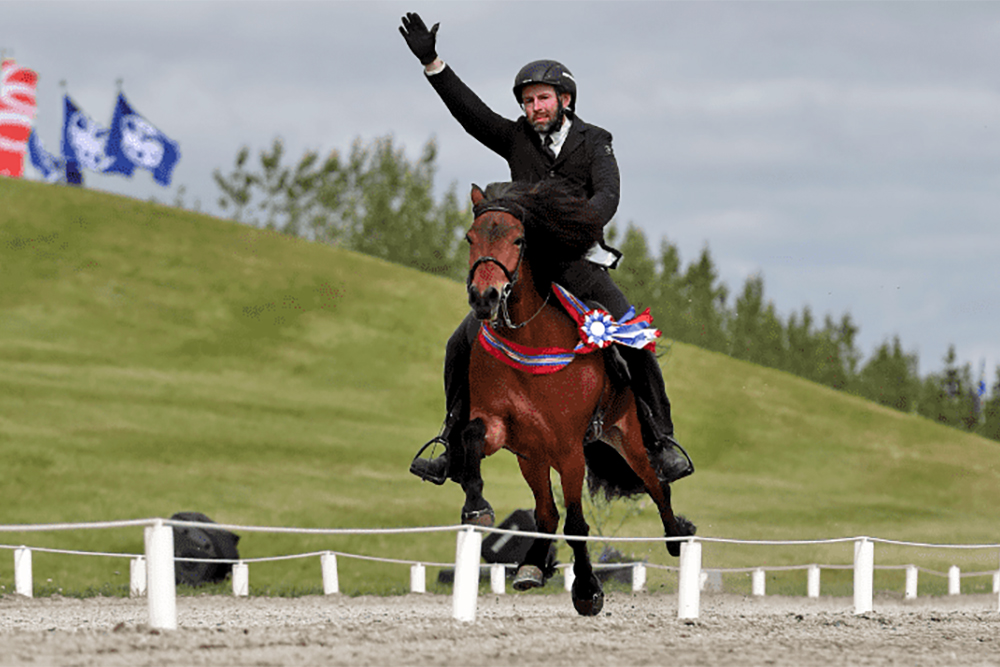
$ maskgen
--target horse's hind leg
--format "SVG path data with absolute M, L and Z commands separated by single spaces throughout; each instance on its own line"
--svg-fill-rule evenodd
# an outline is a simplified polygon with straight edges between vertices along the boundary
M 648 493 L 657 506 L 666 537 L 678 537 L 694 535 L 696 531 L 695 525 L 683 516 L 674 514 L 671 502 L 671 489 L 669 484 L 660 481 L 649 462 L 647 454 L 641 440 L 641 428 L 633 412 L 620 424 L 624 429 L 620 450 L 633 470 L 642 481 Z M 674 557 L 679 557 L 681 542 L 671 541 L 666 543 L 669 554 Z
M 532 491 L 535 501 L 535 521 L 538 532 L 554 534 L 558 524 L 559 514 L 555 504 L 552 492 L 548 465 L 533 464 L 529 459 L 518 459 L 522 474 Z M 553 539 L 535 538 L 519 566 L 512 584 L 515 590 L 522 591 L 543 586 L 554 572 L 554 559 L 549 555 L 552 550 Z
M 662 501 L 658 500 L 654 494 L 650 493 L 657 505 L 660 513 L 661 521 L 664 527 L 665 537 L 678 537 L 694 535 L 696 531 L 696 526 L 684 516 L 674 514 L 671 504 L 671 492 L 669 484 L 657 480 L 657 485 L 661 492 Z M 666 543 L 667 550 L 672 557 L 680 557 L 681 541 L 671 541 Z
M 461 484 L 466 496 L 462 512 L 462 523 L 491 527 L 495 524 L 495 515 L 492 508 L 482 495 L 484 484 L 481 474 L 481 463 L 484 456 L 486 427 L 482 419 L 478 418 L 469 423 L 463 433 L 463 441 L 465 452 L 465 462 Z

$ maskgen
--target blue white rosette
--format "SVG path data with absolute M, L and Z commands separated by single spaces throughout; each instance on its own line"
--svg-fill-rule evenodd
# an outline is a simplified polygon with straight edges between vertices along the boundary
M 598 309 L 594 309 L 582 312 L 579 326 L 581 341 L 577 348 L 586 349 L 602 349 L 614 343 L 639 349 L 655 347 L 655 341 L 661 334 L 658 330 L 652 327 L 651 316 L 648 309 L 637 318 L 634 307 L 630 307 L 620 321 L 616 321 L 608 312 Z
M 583 320 L 580 326 L 581 340 L 586 345 L 602 349 L 614 343 L 614 334 L 618 325 L 609 313 L 599 310 L 592 310 L 584 315 Z

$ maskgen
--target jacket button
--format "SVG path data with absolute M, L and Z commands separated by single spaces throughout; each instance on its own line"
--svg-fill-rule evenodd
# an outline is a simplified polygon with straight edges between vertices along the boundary
M 556 172 L 553 170 L 549 172 L 550 177 L 556 177 Z

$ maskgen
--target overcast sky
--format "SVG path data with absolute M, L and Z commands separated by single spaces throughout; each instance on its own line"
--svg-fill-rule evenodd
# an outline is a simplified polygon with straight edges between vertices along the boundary
M 86 113 L 105 125 L 110 121 L 119 77 L 132 107 L 180 144 L 182 154 L 171 189 L 159 187 L 144 170 L 131 179 L 85 173 L 87 187 L 170 202 L 183 184 L 187 206 L 218 214 L 212 169 L 228 169 L 242 144 L 259 151 L 281 136 L 292 159 L 309 149 L 347 151 L 355 137 L 365 141 L 391 134 L 413 160 L 432 136 L 438 142 L 438 189 L 509 179 L 506 163 L 462 132 L 427 82 L 397 29 L 402 13 L 417 10 L 429 24 L 439 21 L 438 53 L 492 108 L 511 119 L 520 113 L 511 92 L 512 77 L 525 62 L 543 57 L 561 60 L 578 78 L 580 118 L 611 130 L 622 176 L 622 198 L 616 221 L 641 227 L 655 252 L 663 238 L 677 245 L 686 267 L 707 245 L 733 300 L 751 274 L 763 275 L 766 296 L 784 317 L 808 304 L 817 320 L 849 312 L 860 329 L 858 344 L 866 359 L 880 342 L 898 334 L 905 349 L 919 355 L 921 375 L 939 370 L 949 344 L 992 384 L 1000 352 L 1000 2 L 142 2 L 0 2 L 0 48 L 40 74 L 36 128 L 49 151 L 58 150 L 62 118 L 60 80 Z

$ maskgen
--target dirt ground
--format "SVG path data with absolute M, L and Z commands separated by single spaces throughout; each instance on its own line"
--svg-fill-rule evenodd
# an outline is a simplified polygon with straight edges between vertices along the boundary
M 159 631 L 149 629 L 147 600 L 0 597 L 0 665 L 116 666 L 211 665 L 378 665 L 686 665 L 709 666 L 750 665 L 934 665 L 1000 665 L 1000 614 L 996 595 L 968 595 L 905 600 L 893 597 L 876 597 L 874 614 L 855 616 L 851 598 L 748 597 L 726 594 L 702 594 L 699 620 L 678 621 L 676 595 L 639 593 L 610 593 L 599 617 L 578 617 L 566 593 L 557 595 L 480 595 L 475 623 L 453 621 L 450 595 L 411 595 L 396 597 L 235 598 L 226 596 L 180 597 L 177 601 L 179 630 Z

